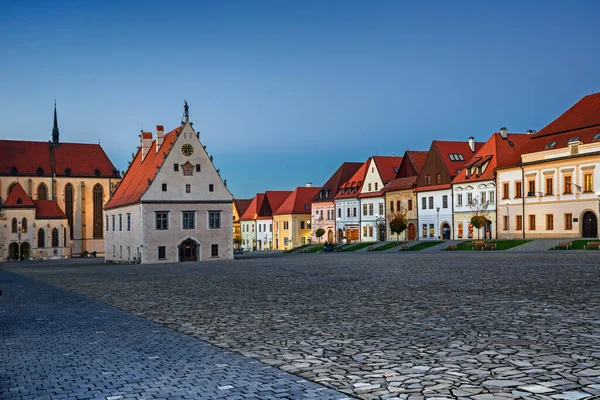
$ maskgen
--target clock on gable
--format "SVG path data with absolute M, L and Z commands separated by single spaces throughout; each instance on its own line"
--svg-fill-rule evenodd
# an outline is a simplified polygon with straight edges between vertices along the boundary
M 192 155 L 194 150 L 193 146 L 189 144 L 184 144 L 181 149 L 181 151 L 183 155 L 188 157 Z

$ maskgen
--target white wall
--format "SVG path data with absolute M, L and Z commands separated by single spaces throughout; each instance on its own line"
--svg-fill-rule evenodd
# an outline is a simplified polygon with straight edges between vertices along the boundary
M 453 215 L 452 200 L 452 193 L 451 189 L 444 189 L 444 190 L 417 192 L 418 220 L 418 225 L 417 227 L 419 239 L 435 239 L 442 238 L 442 234 L 439 228 L 445 223 L 447 223 L 451 230 L 450 235 L 450 239 L 453 239 L 452 219 Z M 427 237 L 423 236 L 423 224 L 427 224 Z M 426 209 L 422 209 L 422 201 L 423 197 L 427 199 Z M 443 208 L 443 196 L 447 196 L 447 207 Z M 429 209 L 429 198 L 433 196 L 433 207 Z M 433 237 L 430 234 L 430 226 L 433 225 L 434 231 Z M 439 207 L 439 214 L 438 216 L 437 207 Z
M 144 243 L 142 236 L 141 203 L 128 206 L 122 207 L 105 211 L 105 214 L 108 218 L 108 226 L 105 219 L 105 260 L 111 262 L 140 262 L 140 258 L 142 247 Z M 130 230 L 127 229 L 127 214 L 129 213 L 131 217 L 131 223 Z M 122 230 L 119 230 L 119 214 L 123 219 Z M 112 225 L 113 215 L 115 222 L 114 231 Z

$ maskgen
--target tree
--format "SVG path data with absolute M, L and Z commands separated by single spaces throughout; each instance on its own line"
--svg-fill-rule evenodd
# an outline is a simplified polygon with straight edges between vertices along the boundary
M 238 248 L 240 247 L 242 243 L 242 239 L 240 235 L 236 235 L 233 240 L 233 243 L 238 246 Z
M 407 229 L 406 212 L 400 211 L 390 214 L 390 220 L 389 225 L 391 232 L 397 234 L 397 241 L 399 241 L 399 235 Z
M 480 230 L 486 226 L 488 221 L 488 215 L 487 211 L 488 203 L 483 204 L 479 204 L 476 197 L 471 204 L 471 209 L 474 210 L 474 214 L 471 219 L 470 222 L 473 227 L 477 228 L 478 234 L 478 241 L 480 238 Z
M 315 232 L 315 235 L 318 239 L 320 244 L 320 239 L 322 238 L 325 233 L 325 230 L 322 228 L 318 228 Z

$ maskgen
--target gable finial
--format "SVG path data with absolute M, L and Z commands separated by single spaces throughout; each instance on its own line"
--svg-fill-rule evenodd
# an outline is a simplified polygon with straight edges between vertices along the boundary
M 54 100 L 54 122 L 52 132 L 52 142 L 53 146 L 57 147 L 59 144 L 59 131 L 57 119 L 57 115 L 56 100 Z
M 185 122 L 188 122 L 189 124 L 189 107 L 187 101 L 184 100 L 184 114 Z

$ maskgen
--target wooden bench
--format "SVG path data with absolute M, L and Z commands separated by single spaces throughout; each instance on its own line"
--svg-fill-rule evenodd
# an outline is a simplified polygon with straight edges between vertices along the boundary
M 568 250 L 571 246 L 571 242 L 559 242 L 556 247 L 564 247 Z
M 401 245 L 400 251 L 408 251 L 409 247 L 408 245 Z
M 476 243 L 474 247 L 475 250 L 479 249 L 484 250 L 485 246 L 485 244 L 483 243 Z
M 487 243 L 489 244 L 485 244 L 485 249 L 488 250 L 495 250 L 496 248 L 496 244 L 494 243 Z
M 447 250 L 457 250 L 457 246 L 455 244 L 451 244 L 447 246 L 446 249 Z
M 593 242 L 589 242 L 585 245 L 584 249 L 592 248 L 594 247 L 598 250 L 600 250 L 600 242 L 595 241 Z

